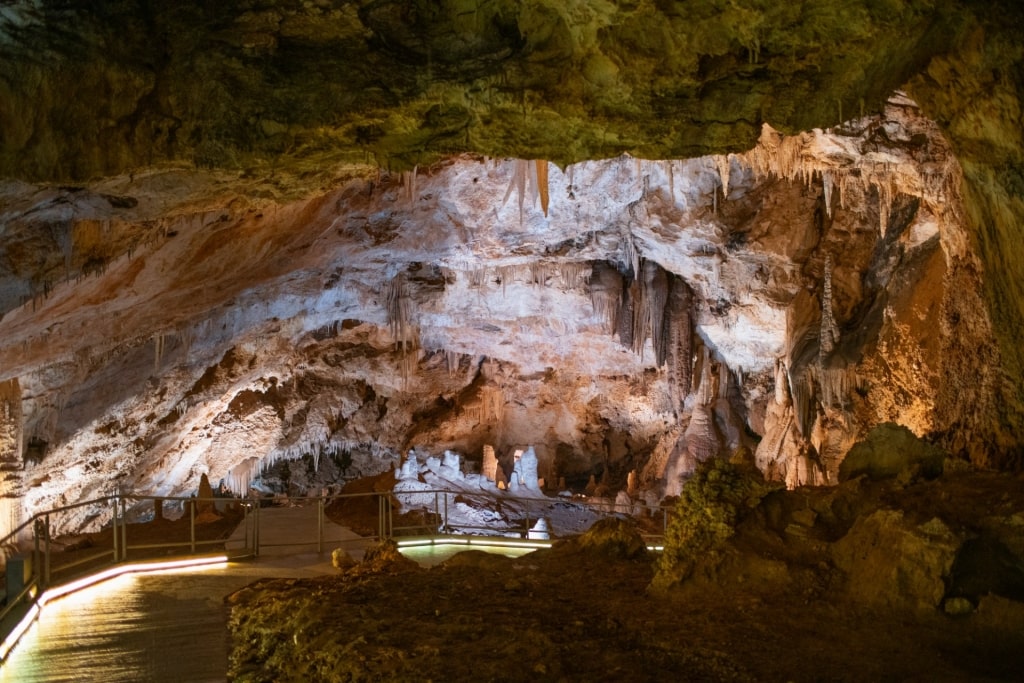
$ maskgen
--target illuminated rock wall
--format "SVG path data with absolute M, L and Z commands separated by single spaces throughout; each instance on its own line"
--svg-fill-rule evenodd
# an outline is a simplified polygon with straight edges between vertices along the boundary
M 669 161 L 621 158 L 566 166 L 461 156 L 415 172 L 389 174 L 371 167 L 353 167 L 333 186 L 297 202 L 238 193 L 240 179 L 176 169 L 110 179 L 84 189 L 4 185 L 10 244 L 49 239 L 64 278 L 8 277 L 0 341 L 0 369 L 21 383 L 24 437 L 37 447 L 25 470 L 25 505 L 28 511 L 129 488 L 167 495 L 194 490 L 203 472 L 237 492 L 274 461 L 306 456 L 313 467 L 328 458 L 341 477 L 370 474 L 395 466 L 410 446 L 438 455 L 448 448 L 479 464 L 488 443 L 509 473 L 513 451 L 534 445 L 540 478 L 582 488 L 592 474 L 620 489 L 633 469 L 644 489 L 671 493 L 699 459 L 746 450 L 768 474 L 791 484 L 832 482 L 840 460 L 856 438 L 878 422 L 896 421 L 980 462 L 988 459 L 998 357 L 981 294 L 982 272 L 965 233 L 958 166 L 937 129 L 904 96 L 895 96 L 883 117 L 855 119 L 836 129 L 785 136 L 766 126 L 759 145 L 743 154 Z

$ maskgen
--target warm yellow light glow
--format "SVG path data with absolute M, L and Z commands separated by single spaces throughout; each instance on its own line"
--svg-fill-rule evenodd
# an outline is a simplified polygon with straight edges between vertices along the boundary
M 224 564 L 228 561 L 225 555 L 218 556 L 149 563 L 135 563 L 115 566 L 103 571 L 46 591 L 39 599 L 38 603 L 42 608 L 48 602 L 103 581 L 128 573 L 146 573 L 166 571 L 194 567 Z
M 552 544 L 549 542 L 543 542 L 511 541 L 484 539 L 471 539 L 467 542 L 471 545 L 481 546 L 504 547 L 531 548 L 550 548 Z
M 544 541 L 528 541 L 506 540 L 495 537 L 480 538 L 468 537 L 443 537 L 439 538 L 415 539 L 397 541 L 398 548 L 409 548 L 436 545 L 471 545 L 481 547 L 493 547 L 497 548 L 508 547 L 537 549 L 542 548 L 550 548 L 552 543 Z
M 407 547 L 419 547 L 432 545 L 436 545 L 436 540 L 432 538 L 428 539 L 421 539 L 398 541 L 396 545 L 400 548 Z
M 97 573 L 48 590 L 43 593 L 22 620 L 0 644 L 0 662 L 5 661 L 11 650 L 40 616 L 43 609 L 48 603 L 75 592 L 119 576 L 131 573 L 159 573 L 192 569 L 205 569 L 227 564 L 228 559 L 226 554 L 206 557 L 156 562 L 134 563 L 115 566 Z
M 0 645 L 0 662 L 5 661 L 8 655 L 15 645 L 34 622 L 41 610 L 37 604 L 33 604 L 26 615 Z

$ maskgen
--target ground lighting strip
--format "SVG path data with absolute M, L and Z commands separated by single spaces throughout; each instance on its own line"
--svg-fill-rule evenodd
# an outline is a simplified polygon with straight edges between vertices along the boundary
M 4 662 L 17 643 L 39 616 L 46 605 L 52 601 L 107 580 L 129 573 L 150 573 L 194 567 L 208 568 L 214 566 L 226 564 L 228 560 L 226 555 L 161 562 L 137 563 L 119 565 L 45 591 L 31 607 L 25 616 L 0 645 L 0 662 Z

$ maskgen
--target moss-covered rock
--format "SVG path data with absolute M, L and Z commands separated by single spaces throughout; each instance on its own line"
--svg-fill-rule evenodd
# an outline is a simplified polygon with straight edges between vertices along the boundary
M 658 563 L 657 573 L 651 586 L 656 589 L 667 588 L 684 580 L 691 574 L 697 561 L 718 550 L 735 532 L 736 525 L 751 510 L 758 505 L 762 498 L 780 485 L 767 483 L 756 469 L 735 466 L 727 461 L 716 458 L 703 462 L 683 487 L 671 521 L 666 532 L 663 552 Z
M 936 517 L 919 526 L 898 510 L 881 509 L 857 519 L 849 533 L 832 546 L 832 556 L 836 566 L 847 574 L 846 590 L 853 599 L 873 606 L 889 608 L 932 609 L 938 608 L 946 592 L 946 586 L 962 537 Z
M 598 554 L 611 559 L 624 559 L 629 560 L 646 559 L 648 555 L 647 547 L 635 523 L 630 520 L 610 517 L 600 520 L 578 538 L 573 540 L 569 545 L 574 548 Z
M 839 471 L 840 482 L 864 475 L 873 480 L 892 478 L 910 470 L 929 478 L 940 476 L 947 455 L 944 451 L 920 439 L 905 427 L 891 423 L 883 423 L 873 428 L 864 439 L 853 446 L 841 464 Z
M 403 169 L 461 151 L 569 162 L 629 153 L 654 159 L 745 149 L 754 143 L 762 120 L 789 131 L 837 123 L 865 107 L 873 109 L 937 55 L 946 55 L 963 25 L 974 25 L 972 11 L 953 1 L 766 3 L 600 3 L 493 0 L 436 2 L 379 0 L 344 3 L 300 3 L 289 0 L 191 5 L 126 2 L 97 9 L 93 3 L 74 1 L 20 9 L 0 20 L 4 57 L 0 71 L 0 117 L 5 131 L 0 146 L 0 173 L 35 178 L 87 178 L 170 161 L 301 174 L 346 161 L 367 160 Z

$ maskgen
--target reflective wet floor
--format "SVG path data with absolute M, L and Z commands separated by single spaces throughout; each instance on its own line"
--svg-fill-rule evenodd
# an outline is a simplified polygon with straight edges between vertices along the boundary
M 225 568 L 154 575 L 125 575 L 55 601 L 46 607 L 42 617 L 26 634 L 0 669 L 0 682 L 113 681 L 225 681 L 228 654 L 225 596 L 267 573 L 256 566 L 237 565 Z
M 0 683 L 25 683 L 69 681 L 140 682 L 184 682 L 225 681 L 227 668 L 228 642 L 226 596 L 259 578 L 301 578 L 334 573 L 329 552 L 316 553 L 316 508 L 280 508 L 260 512 L 261 554 L 258 559 L 215 567 L 150 574 L 127 574 L 50 603 L 0 667 Z M 323 548 L 344 547 L 355 560 L 361 558 L 368 542 L 350 531 L 328 522 L 324 528 Z M 423 565 L 434 565 L 469 547 L 462 545 L 443 544 L 409 549 L 405 554 Z M 514 557 L 532 549 L 511 548 L 487 549 Z M 242 543 L 234 538 L 228 545 Z M 244 528 L 235 533 L 244 536 Z

